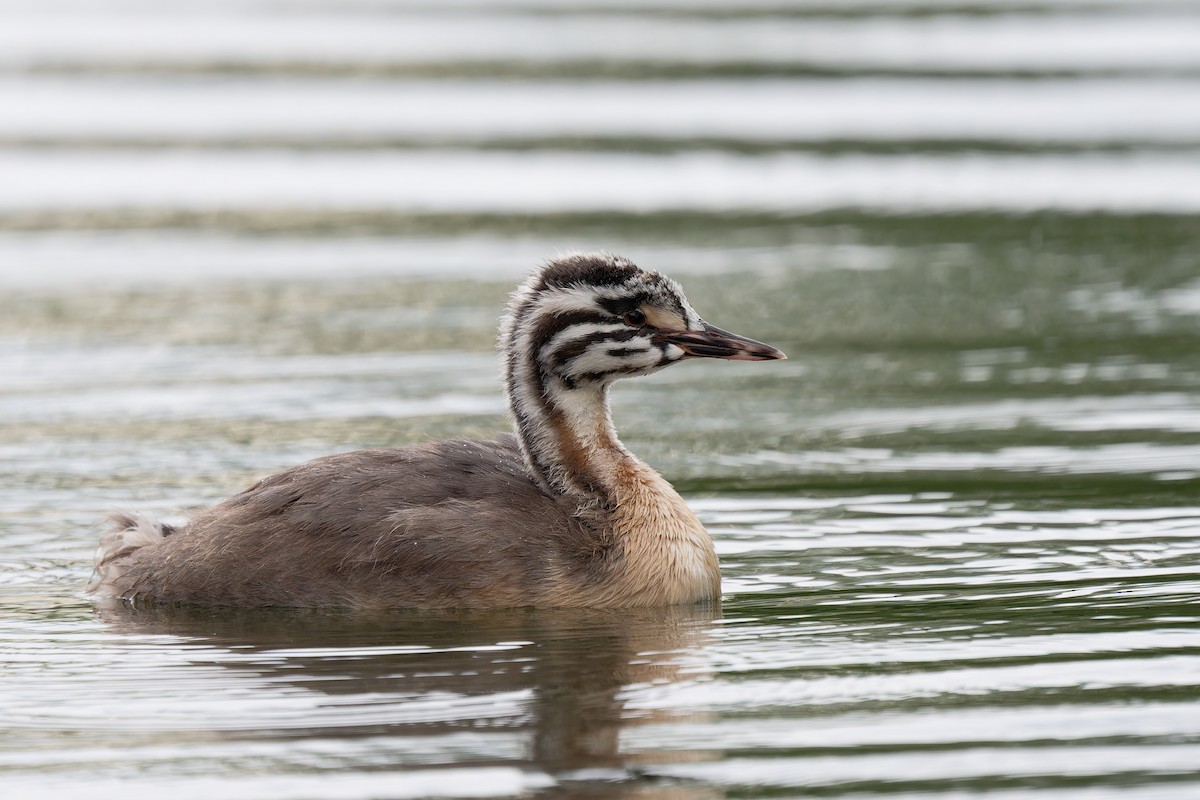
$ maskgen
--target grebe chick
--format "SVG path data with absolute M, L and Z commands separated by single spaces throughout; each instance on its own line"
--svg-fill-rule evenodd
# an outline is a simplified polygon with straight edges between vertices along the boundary
M 619 378 L 648 374 L 689 357 L 747 360 L 784 359 L 779 349 L 710 326 L 697 315 L 675 281 L 609 254 L 576 254 L 549 261 L 514 292 L 500 329 L 506 393 L 516 432 L 493 441 L 451 441 L 401 448 L 358 451 L 317 459 L 269 477 L 176 527 L 125 514 L 113 515 L 114 529 L 101 538 L 90 592 L 96 597 L 141 602 L 242 606 L 451 607 L 639 607 L 718 601 L 720 589 L 719 563 L 709 534 L 668 482 L 619 443 L 610 418 L 606 391 Z

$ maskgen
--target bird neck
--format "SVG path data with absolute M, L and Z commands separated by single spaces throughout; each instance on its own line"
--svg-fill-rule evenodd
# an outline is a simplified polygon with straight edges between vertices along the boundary
M 521 449 L 531 476 L 548 495 L 568 505 L 575 517 L 604 535 L 596 542 L 604 547 L 590 554 L 588 565 L 618 565 L 619 569 L 583 596 L 572 582 L 560 588 L 564 604 L 605 606 L 668 605 L 714 600 L 720 596 L 720 570 L 713 543 L 700 521 L 665 479 L 622 446 L 612 425 L 605 383 L 569 385 L 543 368 L 523 341 L 510 339 L 505 366 L 506 390 Z M 609 564 L 599 554 L 616 559 Z
M 619 441 L 611 420 L 606 385 L 567 388 L 558 378 L 544 374 L 533 364 L 510 364 L 507 378 L 509 403 L 521 449 L 533 477 L 547 493 L 612 510 L 622 484 L 637 467 L 643 466 Z

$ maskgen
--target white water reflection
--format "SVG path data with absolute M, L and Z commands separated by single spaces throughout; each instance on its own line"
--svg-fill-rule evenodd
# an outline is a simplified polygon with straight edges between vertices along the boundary
M 834 756 L 798 758 L 736 758 L 720 764 L 659 767 L 650 771 L 652 775 L 700 779 L 728 786 L 744 786 L 753 774 L 755 785 L 792 788 L 829 786 L 843 783 L 912 782 L 924 781 L 936 776 L 949 780 L 974 780 L 1000 776 L 1030 778 L 1049 775 L 1067 775 L 1078 778 L 1149 770 L 1158 773 L 1188 774 L 1200 758 L 1200 746 L 1186 744 L 1160 747 L 1149 758 L 1141 758 L 1124 747 L 1046 747 L 1019 749 L 1000 747 L 958 748 L 946 753 L 931 753 L 916 761 L 904 753 L 880 753 L 856 755 L 841 753 Z
M 287 12 L 194 5 L 165 11 L 157 4 L 120 15 L 77 8 L 65 15 L 7 9 L 0 19 L 0 65 L 23 68 L 45 64 L 104 65 L 239 63 L 263 65 L 288 62 L 374 64 L 619 60 L 718 65 L 724 63 L 800 64 L 826 67 L 1014 70 L 1193 69 L 1200 67 L 1200 30 L 1192 8 L 1147 15 L 1074 13 L 985 16 L 943 14 L 932 18 L 876 17 L 837 19 L 776 17 L 662 18 L 634 12 L 627 15 L 488 13 L 438 13 L 431 3 L 410 14 L 381 7 L 381 13 L 333 13 L 294 8 Z
M 950 406 L 877 409 L 859 409 L 806 421 L 806 426 L 838 430 L 844 436 L 855 438 L 875 434 L 895 433 L 910 429 L 943 432 L 962 430 L 997 430 L 1012 429 L 1022 425 L 1033 425 L 1059 431 L 1135 431 L 1156 430 L 1183 433 L 1200 433 L 1200 398 L 1192 393 L 1131 393 L 1114 396 L 1070 396 L 1030 399 L 1007 399 L 976 403 L 960 403 Z M 1147 377 L 1166 377 L 1162 372 Z M 1127 380 L 1131 375 L 1119 376 Z
M 726 467 L 745 468 L 754 466 L 775 468 L 788 467 L 797 474 L 844 473 L 974 473 L 985 470 L 1053 475 L 1150 474 L 1165 480 L 1190 480 L 1200 476 L 1200 444 L 1179 445 L 1132 443 L 1081 448 L 1057 446 L 1002 447 L 993 452 L 961 451 L 934 451 L 917 454 L 896 452 L 883 448 L 852 448 L 825 451 L 811 450 L 804 453 L 764 451 L 738 456 L 719 456 L 718 461 Z
M 256 800 L 267 797 L 283 800 L 308 800 L 316 795 L 331 800 L 373 800 L 381 795 L 402 800 L 435 797 L 463 798 L 523 796 L 530 792 L 554 786 L 555 782 L 547 776 L 509 768 L 436 769 L 418 772 L 381 772 L 369 766 L 361 770 L 346 769 L 306 775 L 302 778 L 279 775 L 238 774 L 222 776 L 201 773 L 157 778 L 155 786 L 177 800 L 220 798 L 231 800 Z M 127 800 L 131 776 L 108 778 L 95 776 L 90 765 L 74 771 L 61 770 L 49 778 L 43 770 L 33 772 L 11 771 L 6 774 L 7 786 L 27 799 L 58 798 L 83 792 L 97 800 Z
M 798 154 L 747 156 L 716 152 L 652 155 L 540 152 L 521 154 L 449 150 L 421 152 L 343 152 L 288 153 L 275 151 L 60 152 L 0 150 L 0 211 L 78 213 L 109 209 L 247 212 L 261 210 L 385 211 L 403 213 L 513 213 L 705 211 L 815 211 L 852 207 L 884 212 L 1031 211 L 1043 210 L 1195 213 L 1200 210 L 1200 182 L 1180 179 L 1200 169 L 1200 157 L 1193 154 L 1057 155 L 848 156 L 829 158 Z
M 1200 144 L 1200 81 L 1108 79 L 971 82 L 921 79 L 625 81 L 580 82 L 382 81 L 235 79 L 185 81 L 24 77 L 0 79 L 0 102 L 10 109 L 0 120 L 0 137 L 22 141 L 218 144 L 266 142 L 292 146 L 312 140 L 351 147 L 382 142 L 498 143 L 562 138 L 664 141 L 676 145 L 713 137 L 745 143 L 813 143 L 841 139 L 870 142 L 971 139 L 989 143 L 1066 144 L 1081 146 L 1119 142 Z
M 7 289 L 42 291 L 67 283 L 107 289 L 178 289 L 202 280 L 212 285 L 266 284 L 284 281 L 317 283 L 336 273 L 345 282 L 377 277 L 426 279 L 469 278 L 484 281 L 505 281 L 514 284 L 552 254 L 577 250 L 611 250 L 672 275 L 751 273 L 769 276 L 800 269 L 871 271 L 889 269 L 904 251 L 897 246 L 841 241 L 806 241 L 740 245 L 726 240 L 697 244 L 595 235 L 499 237 L 474 234 L 439 238 L 387 236 L 359 236 L 350 231 L 335 237 L 293 236 L 240 236 L 172 230 L 148 231 L 0 232 L 0 280 Z

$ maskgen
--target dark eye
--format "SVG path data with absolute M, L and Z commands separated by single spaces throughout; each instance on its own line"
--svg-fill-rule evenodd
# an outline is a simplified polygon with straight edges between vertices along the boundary
M 625 323 L 633 327 L 642 327 L 646 322 L 646 316 L 641 310 L 635 309 L 625 314 L 623 317 Z

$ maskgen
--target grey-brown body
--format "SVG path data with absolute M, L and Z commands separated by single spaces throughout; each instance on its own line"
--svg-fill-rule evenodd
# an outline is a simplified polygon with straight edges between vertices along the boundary
M 169 601 L 247 605 L 431 606 L 469 606 L 478 602 L 518 606 L 537 603 L 529 588 L 545 586 L 549 573 L 588 561 L 579 557 L 590 547 L 599 547 L 598 537 L 558 503 L 543 495 L 527 474 L 513 436 L 497 442 L 451 441 L 426 446 L 352 452 L 315 460 L 270 477 L 191 519 L 184 530 L 127 557 L 117 589 L 121 596 Z
M 489 442 L 458 440 L 405 448 L 358 451 L 317 459 L 272 476 L 192 518 L 185 527 L 123 557 L 109 589 L 126 599 L 245 606 L 455 607 L 583 606 L 640 605 L 632 599 L 657 597 L 656 586 L 627 586 L 624 604 L 611 588 L 631 571 L 625 540 L 604 524 L 604 516 L 567 498 L 550 498 L 530 479 L 514 436 Z M 121 517 L 116 537 L 137 526 L 140 521 Z M 713 598 L 720 589 L 714 576 L 703 595 Z M 705 542 L 698 540 L 699 556 L 705 559 Z
M 508 395 L 518 434 L 491 441 L 449 441 L 405 448 L 361 451 L 317 459 L 265 479 L 176 528 L 127 515 L 115 515 L 116 527 L 101 540 L 92 592 L 99 597 L 136 601 L 246 606 L 451 607 L 637 607 L 716 601 L 720 591 L 719 564 L 709 535 L 671 486 L 618 442 L 608 413 L 607 389 L 614 378 L 651 372 L 688 355 L 755 360 L 783 357 L 775 349 L 708 326 L 692 311 L 673 282 L 611 256 L 577 256 L 550 263 L 515 294 L 502 334 Z

